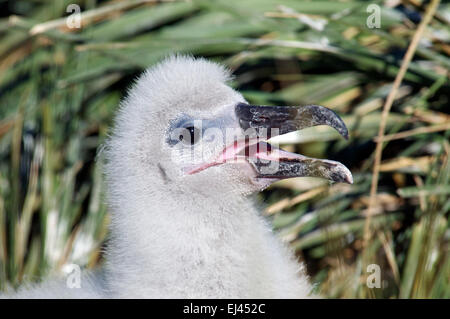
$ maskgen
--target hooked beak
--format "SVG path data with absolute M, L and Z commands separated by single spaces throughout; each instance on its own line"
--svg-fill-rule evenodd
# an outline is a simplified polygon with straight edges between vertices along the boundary
M 261 106 L 238 103 L 234 109 L 241 128 L 245 131 L 252 130 L 254 134 L 246 133 L 252 137 L 240 151 L 240 155 L 245 156 L 248 162 L 253 166 L 258 178 L 264 179 L 282 179 L 294 177 L 321 177 L 336 182 L 354 183 L 351 172 L 342 164 L 336 161 L 316 159 L 297 154 L 284 151 L 262 141 L 274 136 L 280 135 L 318 125 L 327 125 L 332 127 L 340 133 L 344 138 L 348 139 L 348 130 L 342 119 L 333 111 L 325 107 L 316 105 L 282 107 L 278 106 Z

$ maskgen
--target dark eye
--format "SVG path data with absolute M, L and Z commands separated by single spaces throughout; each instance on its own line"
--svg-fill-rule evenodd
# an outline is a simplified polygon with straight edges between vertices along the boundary
M 191 127 L 187 127 L 183 130 L 185 131 L 184 133 L 179 135 L 179 141 L 181 141 L 186 144 L 194 145 L 200 138 L 201 133 L 200 130 L 193 126 L 189 126 Z

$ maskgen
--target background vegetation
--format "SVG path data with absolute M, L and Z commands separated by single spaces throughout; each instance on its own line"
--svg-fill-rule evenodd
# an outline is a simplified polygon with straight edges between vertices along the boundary
M 108 213 L 104 203 L 101 164 L 96 162 L 96 152 L 106 136 L 115 110 L 128 85 L 142 70 L 174 52 L 190 53 L 225 63 L 235 72 L 234 86 L 252 103 L 279 105 L 322 104 L 340 113 L 352 133 L 349 141 L 342 140 L 331 128 L 317 127 L 287 135 L 280 141 L 285 148 L 310 156 L 334 159 L 346 164 L 354 174 L 355 185 L 331 184 L 323 180 L 303 178 L 288 180 L 275 185 L 260 196 L 269 204 L 265 212 L 282 238 L 287 241 L 306 262 L 318 290 L 326 297 L 450 298 L 449 220 L 450 202 L 449 128 L 450 5 L 442 3 L 427 26 L 397 94 L 386 123 L 387 140 L 383 145 L 378 188 L 370 209 L 369 205 L 376 136 L 381 122 L 381 111 L 411 39 L 423 17 L 428 3 L 421 0 L 358 1 L 234 0 L 186 1 L 2 0 L 0 24 L 0 289 L 62 271 L 69 262 L 91 268 L 102 262 L 101 249 L 107 235 Z M 78 3 L 82 10 L 82 29 L 71 29 L 66 26 L 67 5 Z M 381 266 L 382 288 L 369 289 L 366 285 L 367 265 L 372 263 Z M 381 5 L 381 28 L 367 28 L 368 4 Z

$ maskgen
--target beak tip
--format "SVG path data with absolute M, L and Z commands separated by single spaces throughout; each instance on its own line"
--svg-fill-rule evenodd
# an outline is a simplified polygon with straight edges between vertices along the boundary
M 347 183 L 351 185 L 353 184 L 353 179 L 352 175 L 351 175 L 347 177 L 346 182 Z
M 341 136 L 345 138 L 345 140 L 348 140 L 349 138 L 349 133 L 347 128 L 343 122 L 342 120 L 342 126 L 341 124 L 339 128 L 336 128 L 336 129 L 340 134 Z
M 348 141 L 349 140 L 349 136 L 348 131 L 345 131 L 342 135 L 345 139 L 346 140 Z
M 339 163 L 339 173 L 340 177 L 338 181 L 344 183 L 351 184 L 349 185 L 353 184 L 353 178 L 352 174 L 349 169 L 345 166 L 343 164 Z

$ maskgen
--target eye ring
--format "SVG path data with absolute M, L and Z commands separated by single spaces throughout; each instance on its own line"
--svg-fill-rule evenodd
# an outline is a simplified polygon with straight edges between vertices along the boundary
M 201 136 L 201 133 L 199 129 L 193 126 L 189 126 L 184 128 L 185 133 L 179 135 L 178 139 L 185 144 L 189 145 L 193 145 L 198 142 Z

